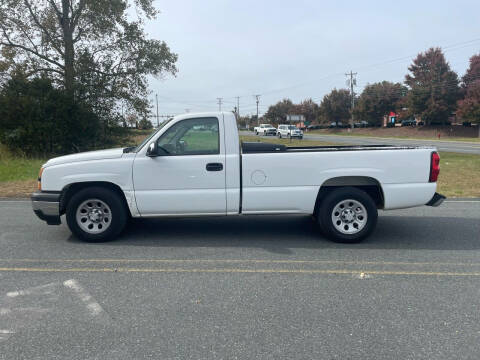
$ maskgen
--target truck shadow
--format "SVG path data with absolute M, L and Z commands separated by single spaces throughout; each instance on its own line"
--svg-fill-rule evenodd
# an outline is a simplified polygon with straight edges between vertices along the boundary
M 376 230 L 368 239 L 358 244 L 339 244 L 330 241 L 323 236 L 316 225 L 309 216 L 277 216 L 214 217 L 210 218 L 142 219 L 133 220 L 121 237 L 117 240 L 103 245 L 116 246 L 182 247 L 225 247 L 262 248 L 275 254 L 291 254 L 294 248 L 319 249 L 413 249 L 448 250 L 473 250 L 480 249 L 480 223 L 479 219 L 445 217 L 391 216 L 380 216 Z

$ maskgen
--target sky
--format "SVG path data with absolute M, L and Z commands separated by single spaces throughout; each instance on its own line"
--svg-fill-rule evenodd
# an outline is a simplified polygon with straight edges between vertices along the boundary
M 173 52 L 178 54 L 178 71 L 176 77 L 169 76 L 159 79 L 151 78 L 152 101 L 158 93 L 159 114 L 177 114 L 187 112 L 218 111 L 217 98 L 223 98 L 222 110 L 233 110 L 239 95 L 240 115 L 256 114 L 255 95 L 260 94 L 259 113 L 264 113 L 269 106 L 284 98 L 297 102 L 311 97 L 317 103 L 334 88 L 346 88 L 346 73 L 352 70 L 358 73 L 355 93 L 360 93 L 366 84 L 384 80 L 402 83 L 414 56 L 431 47 L 441 47 L 452 68 L 462 77 L 467 68 L 469 59 L 474 53 L 480 53 L 480 1 L 423 0 L 383 1 L 366 0 L 362 1 L 253 0 L 155 0 L 154 5 L 161 12 L 155 20 L 147 22 L 146 30 L 150 37 L 165 41 Z

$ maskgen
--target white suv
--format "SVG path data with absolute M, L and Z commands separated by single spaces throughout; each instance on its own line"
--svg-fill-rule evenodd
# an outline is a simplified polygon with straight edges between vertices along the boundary
M 303 132 L 295 126 L 293 125 L 279 125 L 277 132 L 278 139 L 284 137 L 288 138 L 292 138 L 296 137 L 300 139 L 303 139 Z

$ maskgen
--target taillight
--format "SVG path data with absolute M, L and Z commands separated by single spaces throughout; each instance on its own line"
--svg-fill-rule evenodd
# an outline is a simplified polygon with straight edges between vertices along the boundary
M 431 157 L 431 162 L 430 171 L 429 182 L 436 182 L 438 178 L 438 176 L 440 172 L 440 157 L 438 153 L 436 152 L 432 152 Z

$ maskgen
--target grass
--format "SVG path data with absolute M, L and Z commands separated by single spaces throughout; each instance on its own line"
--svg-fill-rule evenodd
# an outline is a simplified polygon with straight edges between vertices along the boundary
M 404 135 L 400 135 L 390 134 L 386 135 L 380 134 L 374 131 L 370 133 L 366 132 L 359 133 L 354 131 L 352 132 L 327 132 L 319 130 L 312 130 L 306 134 L 313 134 L 329 136 L 339 136 L 362 137 L 372 138 L 393 139 L 420 140 L 438 141 L 455 142 L 461 142 L 480 143 L 480 137 L 449 137 L 443 136 L 439 139 L 435 136 L 427 136 L 423 137 Z
M 440 173 L 438 181 L 438 192 L 448 197 L 480 197 L 480 155 L 452 153 L 446 152 L 441 152 L 440 155 Z
M 445 152 L 440 153 L 441 159 L 441 170 L 438 185 L 438 191 L 448 197 L 480 197 L 480 155 L 451 153 Z M 7 149 L 0 144 L 0 197 L 27 197 L 36 189 L 36 180 L 39 169 L 46 159 L 31 159 L 24 156 L 14 155 L 7 151 Z M 284 144 L 289 146 L 324 145 L 322 146 L 336 145 L 332 142 L 279 139 L 274 137 L 240 136 L 241 141 L 259 141 Z M 135 142 L 139 143 L 143 138 L 149 134 L 149 132 L 144 134 L 134 133 Z
M 289 146 L 321 146 L 340 145 L 339 143 L 320 141 L 301 140 L 297 139 L 284 139 L 286 138 L 278 139 L 277 137 L 263 136 L 243 136 L 243 135 L 239 137 L 241 141 L 250 142 L 266 142 L 270 143 L 283 144 Z M 346 144 L 341 144 L 344 145 Z
M 45 163 L 45 159 L 28 158 L 21 155 L 15 155 L 9 152 L 5 147 L 0 144 L 0 197 L 23 197 L 28 195 L 35 190 L 36 184 L 36 180 L 40 168 L 43 163 Z

